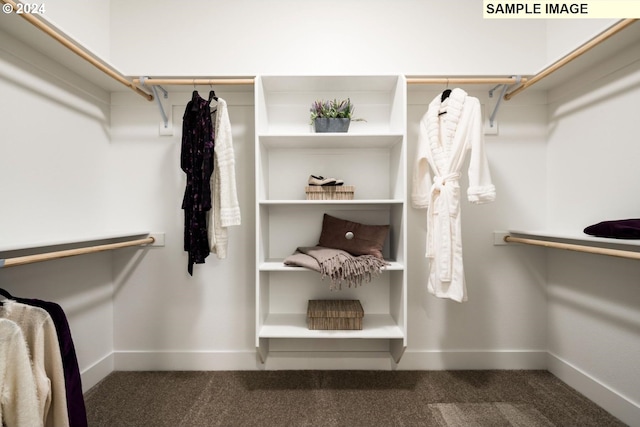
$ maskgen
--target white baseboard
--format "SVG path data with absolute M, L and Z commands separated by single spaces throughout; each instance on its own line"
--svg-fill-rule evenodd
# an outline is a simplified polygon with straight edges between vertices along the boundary
M 113 353 L 112 352 L 81 372 L 81 377 L 83 393 L 90 389 L 112 372 L 115 370 Z
M 619 393 L 611 389 L 607 386 L 573 365 L 557 356 L 549 352 L 547 359 L 547 370 L 571 387 L 575 389 L 607 411 L 625 423 L 632 427 L 640 427 L 640 406 Z
M 207 371 L 224 370 L 257 370 L 257 356 L 255 351 L 200 351 L 196 352 L 150 351 L 115 351 L 114 356 L 114 369 L 120 371 L 143 371 L 160 370 L 164 371 L 199 370 Z
M 307 352 L 285 351 L 271 351 L 268 355 L 265 365 L 261 365 L 260 369 L 271 370 L 283 370 L 287 369 L 298 370 L 392 370 L 393 363 L 389 352 L 368 351 L 362 352 L 327 352 L 319 351 Z
M 491 369 L 506 370 L 545 370 L 547 363 L 547 352 L 538 350 L 522 351 L 503 350 L 495 351 L 416 351 L 406 350 L 397 369 L 402 370 L 487 370 Z
M 415 351 L 406 350 L 398 366 L 393 363 L 388 352 L 294 352 L 290 351 L 270 352 L 264 365 L 260 364 L 256 356 L 256 352 L 250 351 L 226 352 L 168 352 L 146 351 L 122 351 L 114 352 L 114 370 L 237 370 L 276 369 L 367 369 L 430 370 L 458 369 L 462 370 L 479 369 L 547 369 L 547 353 L 543 351 Z

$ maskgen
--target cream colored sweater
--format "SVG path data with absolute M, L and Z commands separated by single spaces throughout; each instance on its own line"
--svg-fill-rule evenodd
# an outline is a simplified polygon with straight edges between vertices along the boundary
M 0 308 L 0 318 L 4 318 L 15 322 L 21 329 L 27 344 L 31 359 L 31 363 L 39 402 L 39 413 L 45 427 L 69 427 L 69 421 L 66 402 L 66 395 L 64 373 L 61 354 L 54 324 L 50 316 L 44 309 L 12 301 L 6 300 Z
M 0 318 L 0 425 L 11 427 L 38 427 L 44 425 L 40 414 L 35 382 L 32 371 L 26 342 L 19 326 L 14 322 L 7 319 Z
M 211 253 L 216 253 L 219 260 L 227 257 L 228 235 L 227 227 L 241 224 L 241 215 L 237 195 L 235 173 L 235 161 L 232 136 L 232 131 L 228 113 L 226 101 L 219 97 L 216 109 L 212 114 L 212 121 L 214 125 L 214 170 L 210 180 L 212 207 L 207 215 L 208 225 L 208 234 Z

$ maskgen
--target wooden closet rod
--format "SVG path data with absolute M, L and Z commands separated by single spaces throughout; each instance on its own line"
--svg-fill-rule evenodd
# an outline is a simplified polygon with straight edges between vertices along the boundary
M 149 78 L 144 80 L 144 85 L 199 85 L 254 85 L 254 78 L 219 78 L 205 79 L 193 78 L 195 79 L 177 78 L 173 79 L 169 78 Z M 142 84 L 142 80 L 139 78 L 134 78 L 133 81 L 136 84 Z
M 46 253 L 5 259 L 0 259 L 0 268 L 10 267 L 45 261 L 80 255 L 94 253 L 122 248 L 149 244 L 153 244 L 155 241 L 155 237 L 149 237 L 140 239 L 116 243 L 107 244 L 87 247 Z
M 18 15 L 33 25 L 38 28 L 86 61 L 90 63 L 104 73 L 110 77 L 126 86 L 138 94 L 150 101 L 154 99 L 153 95 L 144 91 L 131 82 L 124 76 L 110 68 L 92 56 L 88 54 L 74 43 L 39 19 L 34 14 L 28 13 L 22 13 Z M 18 10 L 18 4 L 12 0 L 0 0 L 1 2 L 12 6 L 14 12 Z
M 619 257 L 631 259 L 640 260 L 640 252 L 629 251 L 613 249 L 580 245 L 534 239 L 516 237 L 508 235 L 504 237 L 504 241 L 510 243 L 519 243 L 538 246 L 582 252 Z
M 526 82 L 504 95 L 504 99 L 508 100 L 517 94 L 536 83 L 567 64 L 607 39 L 626 28 L 637 21 L 637 19 L 622 19 L 606 30 L 577 48 L 554 63 L 544 69 L 532 77 Z
M 144 79 L 144 84 L 141 78 L 133 78 L 134 84 L 155 85 L 236 85 L 254 85 L 254 78 L 216 78 L 208 79 L 196 78 L 192 79 L 184 78 L 152 78 Z M 455 77 L 451 78 L 441 77 L 407 77 L 407 84 L 514 84 L 518 82 L 516 77 Z M 520 82 L 526 81 L 526 78 L 521 78 Z
M 407 84 L 482 84 L 514 84 L 518 83 L 517 77 L 453 77 L 455 78 L 437 77 L 433 78 L 429 77 L 406 77 Z M 526 78 L 521 78 L 519 82 L 523 82 L 527 80 Z

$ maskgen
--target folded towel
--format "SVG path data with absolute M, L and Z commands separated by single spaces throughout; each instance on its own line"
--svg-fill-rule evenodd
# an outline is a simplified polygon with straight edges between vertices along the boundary
M 610 238 L 627 239 L 640 239 L 640 219 L 626 219 L 622 220 L 617 220 L 605 221 L 595 224 L 589 226 L 584 229 L 585 233 L 593 236 Z
M 381 273 L 382 269 L 389 263 L 372 255 L 368 255 L 354 256 L 343 250 L 318 246 L 312 247 L 298 247 L 295 252 L 284 260 L 284 265 L 302 267 L 317 271 L 321 274 L 322 278 L 329 277 L 331 281 L 330 290 L 341 290 L 343 282 L 350 287 L 357 287 L 364 283 L 370 282 L 373 277 Z

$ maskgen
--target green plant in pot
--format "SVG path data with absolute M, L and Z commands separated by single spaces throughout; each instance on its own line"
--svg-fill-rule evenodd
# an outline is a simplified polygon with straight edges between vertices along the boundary
M 346 99 L 339 102 L 336 98 L 333 101 L 327 100 L 328 101 L 318 100 L 313 103 L 310 109 L 311 124 L 314 124 L 316 132 L 347 132 L 350 124 L 350 120 L 359 121 L 364 119 L 352 119 L 354 107 L 349 98 Z

